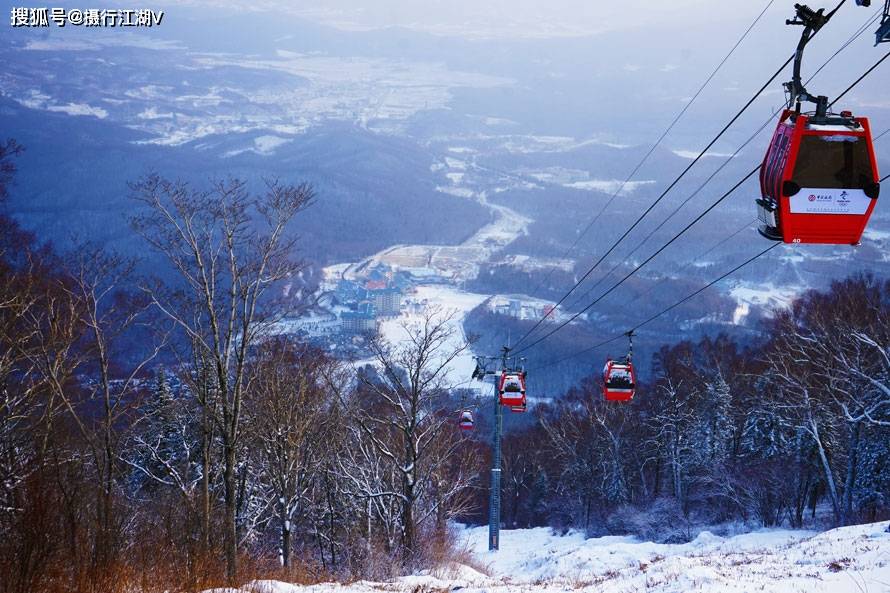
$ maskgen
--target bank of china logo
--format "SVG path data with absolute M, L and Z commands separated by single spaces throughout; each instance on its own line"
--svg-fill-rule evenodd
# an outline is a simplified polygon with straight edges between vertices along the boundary
M 808 197 L 808 201 L 813 202 L 820 202 L 824 203 L 827 202 L 831 202 L 834 200 L 834 196 L 831 194 L 810 194 Z

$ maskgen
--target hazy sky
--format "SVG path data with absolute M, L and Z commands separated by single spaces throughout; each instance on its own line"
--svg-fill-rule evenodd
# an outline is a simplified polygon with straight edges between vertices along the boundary
M 679 23 L 718 21 L 733 17 L 733 13 L 754 16 L 768 4 L 768 0 L 641 0 L 637 1 L 611 0 L 328 0 L 321 1 L 249 0 L 177 0 L 176 5 L 188 4 L 213 5 L 241 10 L 268 10 L 296 15 L 315 21 L 345 29 L 370 29 L 395 26 L 439 34 L 472 37 L 553 37 L 571 35 L 587 35 L 613 30 L 624 30 L 663 24 L 668 35 L 672 24 Z M 771 10 L 791 12 L 792 2 L 775 1 Z

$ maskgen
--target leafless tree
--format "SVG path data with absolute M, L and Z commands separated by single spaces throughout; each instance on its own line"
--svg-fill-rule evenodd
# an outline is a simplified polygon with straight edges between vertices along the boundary
M 448 374 L 452 363 L 470 347 L 464 340 L 457 337 L 452 326 L 454 314 L 431 309 L 416 323 L 404 323 L 406 340 L 396 346 L 378 338 L 370 343 L 378 372 L 361 374 L 359 388 L 355 393 L 368 401 L 352 401 L 349 406 L 355 420 L 369 442 L 398 474 L 401 482 L 390 494 L 400 502 L 400 523 L 403 560 L 407 563 L 413 559 L 417 550 L 418 527 L 430 517 L 434 517 L 442 505 L 450 505 L 468 486 L 474 477 L 458 471 L 449 476 L 449 482 L 440 481 L 436 491 L 436 481 L 461 450 L 461 440 L 452 438 L 455 428 L 455 418 L 447 406 L 446 397 L 451 386 Z M 428 504 L 418 504 L 435 489 L 436 497 Z M 342 386 L 331 383 L 331 387 L 342 390 Z
M 289 237 L 289 227 L 297 215 L 312 202 L 313 192 L 308 185 L 284 185 L 274 181 L 267 182 L 263 195 L 254 196 L 248 191 L 245 182 L 238 180 L 216 182 L 209 191 L 196 190 L 185 183 L 164 180 L 157 176 L 149 176 L 132 187 L 135 197 L 145 208 L 133 220 L 134 228 L 168 261 L 178 278 L 178 289 L 166 290 L 156 287 L 145 287 L 151 301 L 184 335 L 185 341 L 199 352 L 195 355 L 212 367 L 215 392 L 212 417 L 222 440 L 225 507 L 225 551 L 228 579 L 234 583 L 237 575 L 237 473 L 240 444 L 243 400 L 248 390 L 249 375 L 246 371 L 250 349 L 282 312 L 269 304 L 275 298 L 273 291 L 300 269 L 301 264 L 294 259 L 295 240 Z
M 4 262 L 0 268 L 0 515 L 17 512 L 19 508 L 17 492 L 19 485 L 36 465 L 31 430 L 38 418 L 39 396 L 44 385 L 33 369 L 35 363 L 30 360 L 34 329 L 23 323 L 23 317 L 40 304 L 36 288 L 37 279 L 31 266 L 26 266 L 24 270 L 16 270 Z
M 97 502 L 96 552 L 100 563 L 108 562 L 121 548 L 117 539 L 120 520 L 114 509 L 115 492 L 120 474 L 121 441 L 118 429 L 123 418 L 130 412 L 137 401 L 139 382 L 146 368 L 158 354 L 165 340 L 160 339 L 126 368 L 120 368 L 124 359 L 133 357 L 134 352 L 126 336 L 146 314 L 147 302 L 128 293 L 126 286 L 132 279 L 132 263 L 117 256 L 107 254 L 99 248 L 85 245 L 75 250 L 68 265 L 70 299 L 82 304 L 80 323 L 84 326 L 83 363 L 93 370 L 95 379 L 87 384 L 86 402 L 98 402 L 100 412 L 96 421 L 94 407 L 82 405 L 63 388 L 57 393 L 90 448 L 94 464 L 99 473 L 100 495 Z
M 661 451 L 669 470 L 673 495 L 679 501 L 680 505 L 685 507 L 687 493 L 687 483 L 690 467 L 694 462 L 696 452 L 694 443 L 691 437 L 696 418 L 695 409 L 691 397 L 692 392 L 682 379 L 676 379 L 669 375 L 662 377 L 657 386 L 661 405 L 659 411 L 647 420 L 651 436 L 651 446 Z
M 810 439 L 816 449 L 837 523 L 852 522 L 854 485 L 861 432 L 864 425 L 890 426 L 886 418 L 890 407 L 890 390 L 887 386 L 890 375 L 890 325 L 881 287 L 866 277 L 835 283 L 830 293 L 809 293 L 791 309 L 777 314 L 775 336 L 768 350 L 768 362 L 783 406 L 793 414 L 798 426 Z M 838 468 L 840 458 L 846 458 L 842 473 Z
M 302 510 L 311 484 L 310 476 L 315 471 L 331 427 L 327 423 L 327 413 L 330 402 L 323 380 L 324 367 L 330 364 L 322 352 L 296 343 L 284 337 L 274 337 L 259 346 L 250 369 L 251 391 L 247 413 L 247 428 L 251 444 L 256 445 L 260 457 L 259 468 L 260 478 L 277 508 L 281 537 L 281 562 L 284 567 L 290 567 L 291 542 L 294 519 Z

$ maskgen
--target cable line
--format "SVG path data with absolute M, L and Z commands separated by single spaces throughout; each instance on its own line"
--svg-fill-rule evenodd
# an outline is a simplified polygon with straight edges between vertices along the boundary
M 682 272 L 695 262 L 706 256 L 741 233 L 749 228 L 753 224 L 757 222 L 757 217 L 750 220 L 733 233 L 720 241 L 692 259 L 688 260 L 681 269 Z M 655 283 L 649 288 L 629 301 L 628 305 L 638 300 L 651 292 L 660 285 L 669 280 L 669 278 L 665 278 Z M 875 143 L 890 132 L 890 128 L 888 128 L 874 138 Z M 889 175 L 880 180 L 882 182 L 890 177 Z
M 741 116 L 791 62 L 795 57 L 791 55 L 782 65 L 756 93 L 748 101 L 698 155 L 664 191 L 636 220 L 588 270 L 562 298 L 530 329 L 516 342 L 516 346 L 523 341 L 561 305 L 612 252 L 642 221 L 680 181 L 686 174 Z
M 890 127 L 883 132 L 874 138 L 873 142 L 876 142 L 889 133 L 890 133 Z M 889 178 L 890 178 L 890 175 L 887 175 L 879 180 L 879 183 L 882 183 Z
M 760 165 L 756 166 L 747 175 L 691 222 L 665 244 L 651 255 L 637 267 L 632 270 L 604 293 L 570 318 L 530 344 L 516 351 L 516 353 L 530 349 L 557 332 L 579 317 L 611 293 L 632 276 L 682 236 L 687 231 L 710 212 L 737 189 L 760 169 Z
M 565 259 L 577 246 L 581 240 L 599 220 L 602 215 L 611 205 L 618 195 L 622 193 L 627 185 L 635 176 L 650 157 L 706 88 L 712 80 L 747 37 L 771 6 L 774 4 L 775 0 L 770 0 L 767 4 L 710 74 L 692 97 L 677 115 L 643 157 L 636 165 L 591 221 L 586 226 L 562 255 L 560 259 Z M 548 283 L 554 272 L 552 268 L 547 276 L 532 290 L 532 295 Z
M 705 188 L 730 162 L 767 127 L 782 110 L 782 107 L 771 114 L 754 134 L 750 137 L 740 146 L 690 195 L 682 202 L 660 223 L 646 235 L 640 243 L 625 256 L 623 260 L 614 266 L 572 303 L 567 308 L 572 309 L 585 299 L 620 267 L 627 263 L 634 254 L 650 240 L 652 236 L 656 233 Z M 882 11 L 878 8 L 847 40 L 805 81 L 807 85 L 836 57 L 848 47 L 866 31 L 881 15 Z
M 768 247 L 730 270 L 713 281 L 709 283 L 667 308 L 657 314 L 638 324 L 629 331 L 635 331 L 641 327 L 651 322 L 693 298 L 708 288 L 721 281 L 770 251 L 783 243 L 775 242 Z
M 796 53 L 791 55 L 760 89 L 739 111 L 666 189 L 643 213 L 608 250 L 556 304 L 540 319 L 516 342 L 517 346 L 523 341 L 561 305 L 599 265 L 656 206 L 676 185 L 739 118 L 773 81 L 796 57 Z M 824 16 L 824 24 L 828 22 L 841 7 L 845 4 L 846 0 L 842 0 L 830 13 Z M 811 40 L 821 31 L 821 27 L 810 35 Z
M 680 268 L 680 272 L 684 271 L 695 262 L 699 261 L 743 232 L 748 230 L 758 221 L 757 217 L 748 221 L 730 235 L 720 240 L 705 251 L 690 259 Z M 626 303 L 629 305 L 650 293 L 655 289 L 671 279 L 670 277 L 665 277 L 656 282 L 650 287 Z
M 876 21 L 882 16 L 882 9 L 878 8 L 857 31 L 852 34 L 850 38 L 815 71 L 811 77 L 804 83 L 807 84 L 826 67 L 841 53 L 858 38 Z
M 623 338 L 630 332 L 635 332 L 639 329 L 688 301 L 769 252 L 783 243 L 776 242 L 763 250 L 702 287 L 642 322 L 638 323 L 628 332 L 623 332 L 614 336 L 595 345 L 555 361 L 550 362 L 530 370 L 538 371 L 551 367 L 576 357 L 590 352 Z
M 753 134 L 716 170 L 688 197 L 665 219 L 647 234 L 643 239 L 621 262 L 617 263 L 605 274 L 598 280 L 582 295 L 571 304 L 569 308 L 573 308 L 588 297 L 594 290 L 614 273 L 618 268 L 627 263 L 634 253 L 646 244 L 651 237 L 659 230 L 689 202 L 703 190 L 729 163 L 773 121 L 773 117 L 771 117 Z
M 718 205 L 760 169 L 760 165 L 758 165 L 740 181 L 679 232 L 664 245 L 651 255 L 637 267 L 632 270 L 620 280 L 586 307 L 546 334 L 529 345 L 519 349 L 515 352 L 523 352 L 538 344 L 560 330 L 573 321 L 607 296 L 674 242 Z M 885 56 L 880 59 L 852 84 L 836 99 L 830 104 L 832 105 L 847 93 L 854 88 L 881 64 L 886 58 L 890 57 L 890 51 Z M 553 311 L 551 310 L 537 322 L 533 328 L 527 332 L 523 339 L 541 323 Z M 838 8 L 844 3 L 842 1 Z M 779 72 L 772 77 L 775 78 Z M 593 271 L 593 267 L 588 273 Z M 570 290 L 566 296 L 572 292 Z M 637 222 L 643 218 L 641 217 Z M 615 245 L 611 248 L 614 249 Z
M 829 102 L 829 107 L 831 107 L 847 94 L 850 91 L 856 86 L 890 56 L 890 51 L 889 51 L 874 64 L 862 75 L 830 103 Z

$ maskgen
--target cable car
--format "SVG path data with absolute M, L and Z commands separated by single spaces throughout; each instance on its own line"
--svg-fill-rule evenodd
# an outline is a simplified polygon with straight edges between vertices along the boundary
M 498 388 L 499 394 L 500 404 L 509 407 L 525 407 L 526 403 L 526 385 L 524 372 L 509 372 L 505 370 L 502 373 L 500 383 Z
M 603 369 L 603 392 L 605 400 L 610 401 L 626 402 L 632 400 L 635 394 L 636 378 L 632 362 L 633 354 L 633 338 L 635 334 L 633 329 L 625 333 L 629 340 L 628 352 L 622 362 L 618 362 L 609 357 Z
M 868 119 L 855 117 L 847 110 L 838 116 L 828 115 L 823 117 L 801 114 L 787 108 L 783 113 L 761 167 L 760 176 L 762 198 L 757 200 L 761 234 L 770 239 L 793 243 L 858 244 L 875 206 L 880 189 L 878 169 Z
M 636 379 L 633 364 L 629 359 L 622 362 L 618 362 L 608 359 L 603 372 L 603 388 L 604 398 L 608 401 L 629 401 L 633 399 L 635 392 L 635 387 Z
M 474 427 L 474 419 L 471 411 L 465 410 L 460 413 L 459 426 L 460 430 L 472 430 Z
M 827 24 L 843 3 L 826 15 L 823 8 L 816 11 L 803 4 L 795 4 L 796 18 L 785 21 L 788 25 L 804 27 L 795 54 L 792 80 L 785 84 L 788 100 L 760 169 L 761 198 L 757 200 L 758 217 L 762 223 L 758 230 L 765 238 L 792 243 L 858 244 L 874 208 L 880 189 L 879 175 L 868 120 L 843 110 L 839 115 L 831 112 L 828 96 L 811 94 L 803 85 L 801 73 L 804 50 L 819 30 Z M 815 103 L 815 110 L 810 113 L 802 113 L 803 103 Z M 857 0 L 858 5 L 865 6 L 871 3 Z

